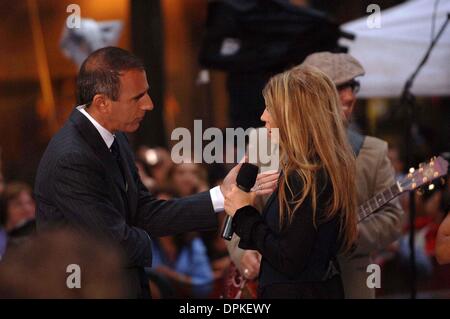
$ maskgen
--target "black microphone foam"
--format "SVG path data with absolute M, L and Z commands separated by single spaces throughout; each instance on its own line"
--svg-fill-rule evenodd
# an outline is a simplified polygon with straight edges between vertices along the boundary
M 259 168 L 255 165 L 248 163 L 243 163 L 240 169 L 236 178 L 236 183 L 238 187 L 242 190 L 249 193 L 251 189 L 255 184 Z M 222 238 L 227 240 L 231 240 L 233 232 L 232 225 L 232 218 L 229 216 L 227 216 L 223 229 L 222 234 Z
M 254 185 L 255 184 L 259 168 L 255 165 L 248 163 L 243 163 L 238 173 L 236 180 L 236 182 L 239 188 L 246 192 L 250 192 L 251 189 Z

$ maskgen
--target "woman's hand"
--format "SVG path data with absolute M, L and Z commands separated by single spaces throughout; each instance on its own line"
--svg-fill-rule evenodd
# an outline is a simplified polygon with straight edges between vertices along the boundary
M 246 279 L 248 279 L 253 280 L 257 278 L 259 274 L 261 261 L 261 256 L 257 251 L 251 250 L 245 250 L 242 255 L 241 260 L 241 272 Z
M 226 213 L 231 216 L 234 216 L 235 212 L 239 209 L 245 206 L 249 205 L 253 205 L 255 199 L 256 193 L 254 192 L 248 192 L 250 193 L 245 192 L 240 189 L 234 184 L 231 189 L 225 196 L 225 200 L 224 204 Z
M 257 196 L 269 195 L 273 193 L 277 187 L 278 183 L 279 176 L 279 172 L 275 171 L 270 171 L 258 174 L 254 187 L 253 186 L 252 191 L 255 191 Z

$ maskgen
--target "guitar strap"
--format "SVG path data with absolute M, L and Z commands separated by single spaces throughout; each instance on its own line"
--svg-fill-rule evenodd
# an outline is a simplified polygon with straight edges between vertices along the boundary
M 364 142 L 365 138 L 365 136 L 361 134 L 350 129 L 348 129 L 347 132 L 348 138 L 354 153 L 356 157 L 358 156 Z

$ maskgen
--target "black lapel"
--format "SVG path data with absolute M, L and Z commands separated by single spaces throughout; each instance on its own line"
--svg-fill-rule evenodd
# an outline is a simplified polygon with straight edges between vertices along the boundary
M 86 116 L 82 114 L 79 110 L 75 109 L 70 116 L 70 119 L 80 133 L 84 139 L 92 149 L 105 167 L 107 172 L 111 173 L 113 179 L 120 189 L 125 192 L 125 187 L 121 173 L 116 161 L 108 148 L 100 134 L 93 124 L 89 120 Z

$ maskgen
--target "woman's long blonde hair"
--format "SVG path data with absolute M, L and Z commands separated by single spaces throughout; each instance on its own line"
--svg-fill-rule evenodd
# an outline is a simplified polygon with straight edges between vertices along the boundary
M 318 170 L 324 169 L 331 183 L 333 194 L 328 204 L 323 221 L 332 219 L 336 214 L 340 214 L 341 225 L 342 247 L 344 251 L 348 251 L 357 237 L 356 221 L 355 157 L 348 142 L 342 119 L 342 114 L 339 97 L 334 84 L 326 75 L 315 67 L 307 66 L 299 66 L 272 77 L 264 89 L 263 93 L 267 109 L 279 129 L 280 149 L 280 164 L 283 171 L 283 177 L 280 181 L 278 198 L 280 206 L 280 223 L 282 227 L 285 220 L 287 207 L 287 219 L 288 223 L 292 222 L 294 211 L 303 203 L 307 196 L 311 195 L 314 223 L 317 228 L 317 218 L 316 213 L 318 192 L 317 175 Z M 294 173 L 298 173 L 304 187 L 299 194 L 294 194 L 287 178 Z M 288 198 L 300 198 L 289 202 Z M 287 196 L 286 187 L 291 194 Z

